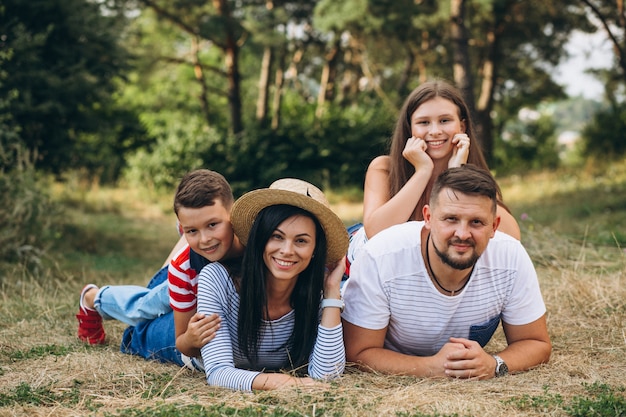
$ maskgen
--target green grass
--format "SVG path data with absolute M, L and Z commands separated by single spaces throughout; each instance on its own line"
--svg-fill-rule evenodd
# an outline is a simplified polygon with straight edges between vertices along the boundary
M 547 227 L 562 236 L 577 242 L 587 242 L 597 245 L 626 247 L 626 159 L 611 164 L 602 162 L 589 162 L 587 169 L 573 168 L 566 168 L 553 172 L 532 173 L 499 179 L 505 199 L 518 221 L 531 224 L 535 227 Z

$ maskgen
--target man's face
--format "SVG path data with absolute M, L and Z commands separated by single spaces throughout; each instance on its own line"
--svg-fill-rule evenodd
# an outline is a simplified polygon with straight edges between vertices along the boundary
M 193 208 L 181 207 L 178 211 L 178 218 L 185 237 L 189 245 L 193 251 L 201 255 L 210 261 L 215 262 L 228 257 L 234 240 L 234 233 L 230 219 L 230 210 L 225 207 L 219 199 L 211 206 L 205 206 L 201 208 Z
M 480 196 L 473 196 L 455 192 L 448 188 L 444 188 L 440 193 L 434 205 L 425 205 L 423 212 L 426 226 L 430 231 L 434 247 L 442 262 L 456 269 L 462 270 L 472 267 L 486 248 L 489 241 L 494 235 L 501 219 L 493 213 L 493 202 L 488 197 Z

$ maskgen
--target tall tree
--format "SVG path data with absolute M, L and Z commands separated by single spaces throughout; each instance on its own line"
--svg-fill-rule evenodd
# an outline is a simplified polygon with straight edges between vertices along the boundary
M 605 33 L 607 38 L 610 42 L 615 55 L 615 61 L 622 78 L 622 82 L 626 87 L 626 12 L 623 0 L 580 0 L 582 4 L 597 21 L 601 30 Z
M 228 99 L 228 103 L 230 111 L 230 123 L 231 131 L 236 134 L 243 130 L 241 99 L 241 77 L 239 67 L 239 55 L 240 43 L 245 32 L 238 20 L 233 17 L 231 5 L 228 0 L 214 0 L 210 3 L 202 3 L 192 0 L 182 0 L 175 3 L 157 0 L 139 0 L 142 4 L 151 9 L 161 18 L 183 31 L 192 39 L 197 37 L 209 41 L 209 47 L 214 46 L 220 49 L 223 55 L 223 63 L 224 69 L 209 67 L 216 74 L 223 74 L 226 79 L 226 89 L 224 93 Z M 196 68 L 196 73 L 202 73 L 206 68 L 199 59 L 195 59 L 190 64 Z M 205 77 L 198 76 L 196 80 L 200 83 L 203 93 L 208 93 Z M 172 61 L 179 61 L 180 57 L 174 57 Z M 208 101 L 205 95 L 200 101 Z M 209 115 L 204 116 L 209 119 Z
M 19 134 L 27 148 L 36 151 L 39 157 L 38 166 L 58 173 L 70 167 L 102 168 L 114 161 L 97 159 L 113 157 L 129 138 L 127 134 L 140 129 L 130 113 L 114 108 L 112 96 L 117 90 L 116 80 L 128 69 L 128 55 L 119 42 L 126 20 L 121 5 L 114 0 L 103 5 L 87 0 L 4 0 L 0 24 L 0 40 L 3 50 L 12 50 L 12 57 L 2 64 L 7 79 L 0 86 L 0 98 L 12 91 L 14 98 L 2 111 L 10 112 L 14 124 L 19 127 Z M 101 134 L 101 140 L 94 144 L 91 134 Z
M 470 112 L 473 116 L 475 112 L 474 85 L 472 65 L 471 64 L 469 46 L 469 36 L 465 21 L 466 13 L 466 0 L 451 0 L 451 29 L 450 29 L 453 48 L 452 54 L 453 56 L 453 72 L 454 80 L 457 86 L 461 91 L 470 108 Z

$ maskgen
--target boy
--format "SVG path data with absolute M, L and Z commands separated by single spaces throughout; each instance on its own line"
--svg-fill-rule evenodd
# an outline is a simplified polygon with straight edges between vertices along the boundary
M 101 319 L 117 319 L 130 325 L 123 334 L 121 352 L 181 365 L 190 365 L 187 356 L 197 356 L 201 346 L 212 339 L 219 323 L 217 315 L 206 317 L 195 313 L 195 303 L 197 288 L 197 274 L 209 262 L 235 260 L 241 256 L 243 248 L 234 234 L 230 220 L 230 212 L 234 199 L 231 188 L 223 176 L 213 171 L 203 169 L 191 172 L 183 177 L 177 189 L 174 200 L 174 209 L 182 232 L 187 242 L 174 254 L 168 266 L 163 267 L 152 279 L 147 288 L 132 286 L 106 286 L 100 289 L 92 284 L 86 286 L 81 292 L 78 335 L 80 339 L 92 344 L 104 343 L 105 335 Z

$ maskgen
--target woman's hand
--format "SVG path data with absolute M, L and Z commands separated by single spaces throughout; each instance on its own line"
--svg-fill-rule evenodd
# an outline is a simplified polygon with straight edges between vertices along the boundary
M 452 144 L 454 145 L 452 155 L 448 163 L 448 168 L 458 167 L 466 163 L 468 159 L 469 155 L 470 143 L 470 139 L 468 135 L 464 133 L 459 133 L 454 136 L 452 140 Z
M 322 381 L 315 380 L 309 377 L 297 377 L 282 373 L 261 373 L 253 380 L 252 387 L 253 390 L 270 390 L 283 389 L 291 387 L 325 387 L 329 385 Z
M 346 267 L 345 260 L 345 256 L 334 264 L 327 265 L 327 271 L 325 275 L 324 286 L 324 298 L 331 298 L 340 299 L 340 293 L 341 281 Z

